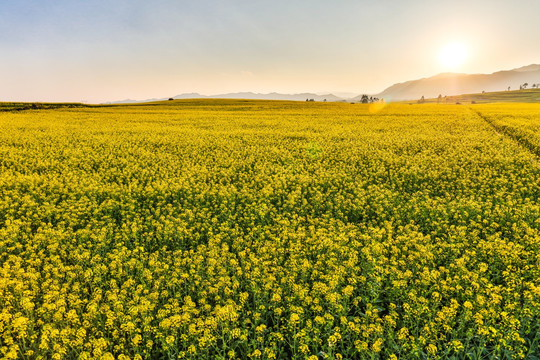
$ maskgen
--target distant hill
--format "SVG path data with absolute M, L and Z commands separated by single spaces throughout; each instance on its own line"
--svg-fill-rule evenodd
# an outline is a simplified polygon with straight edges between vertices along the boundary
M 153 102 L 167 100 L 167 98 L 152 98 L 154 99 L 139 100 L 127 99 L 116 101 L 102 103 L 105 104 L 125 104 L 140 103 Z
M 532 102 L 540 102 L 540 88 L 533 88 L 535 89 L 517 90 L 479 93 L 473 94 L 464 94 L 452 96 L 448 96 L 442 100 L 442 103 L 454 104 L 455 103 L 465 104 L 474 103 L 480 104 L 481 103 L 506 102 L 519 102 L 523 103 Z M 425 98 L 425 103 L 437 103 L 440 101 L 436 98 Z M 416 103 L 415 99 L 412 103 Z
M 516 69 L 496 72 L 491 74 L 471 74 L 443 73 L 431 77 L 394 84 L 378 94 L 370 95 L 390 101 L 418 100 L 423 96 L 427 99 L 436 97 L 440 94 L 444 96 L 454 96 L 464 94 L 476 94 L 484 92 L 492 92 L 507 91 L 509 86 L 511 90 L 518 90 L 522 84 L 528 83 L 530 89 L 534 83 L 540 85 L 540 65 L 532 64 Z M 316 101 L 345 101 L 360 102 L 362 95 L 347 99 L 331 94 L 320 95 L 312 93 L 289 94 L 273 93 L 238 92 L 215 95 L 204 95 L 197 93 L 186 93 L 174 96 L 173 99 L 225 99 L 280 100 L 305 101 L 307 99 L 312 99 Z M 140 103 L 166 100 L 170 98 L 155 98 L 143 100 L 133 100 L 129 99 L 106 103 L 109 104 Z
M 206 96 L 195 93 L 196 94 L 184 94 L 175 96 L 174 99 L 199 98 L 217 98 L 240 99 L 251 99 L 274 100 L 291 100 L 302 101 L 308 99 L 313 99 L 316 101 L 322 101 L 325 99 L 328 101 L 339 101 L 343 99 L 332 94 L 320 95 L 312 93 L 289 94 L 271 93 L 265 94 L 249 92 L 240 92 L 238 93 L 231 93 L 216 95 Z
M 530 88 L 534 84 L 540 84 L 540 65 L 533 64 L 523 67 L 506 71 L 501 71 L 490 74 L 467 74 L 445 73 L 422 79 L 409 81 L 402 83 L 394 84 L 375 96 L 390 101 L 413 100 L 419 99 L 423 96 L 426 98 L 435 98 L 440 94 L 446 96 L 487 92 L 494 92 L 507 90 L 509 86 L 513 90 L 519 89 L 521 84 L 528 83 Z M 355 101 L 360 101 L 360 96 L 353 99 Z
M 208 96 L 197 93 L 187 93 L 174 96 L 173 99 L 200 99 L 204 98 L 227 99 L 275 100 L 281 100 L 304 101 L 307 99 L 312 99 L 315 101 L 339 101 L 345 100 L 332 94 L 319 95 L 312 93 L 289 94 L 271 93 L 265 94 L 249 92 L 239 92 L 237 93 L 232 93 L 213 95 Z M 138 103 L 167 100 L 169 98 L 163 98 L 159 99 L 135 100 L 129 99 L 111 102 L 108 104 Z

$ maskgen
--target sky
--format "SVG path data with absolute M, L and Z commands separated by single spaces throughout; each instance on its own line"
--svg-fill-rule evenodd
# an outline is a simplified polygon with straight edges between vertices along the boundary
M 84 0 L 0 0 L 0 101 L 70 101 L 96 103 L 126 99 L 144 99 L 170 97 L 183 93 L 197 92 L 206 95 L 243 91 L 293 93 L 309 92 L 341 95 L 376 94 L 392 84 L 451 71 L 465 73 L 489 73 L 540 62 L 540 0 L 470 0 L 466 1 L 384 0 L 329 1 L 311 0 L 152 0 Z M 454 42 L 468 50 L 462 65 L 449 68 L 440 58 L 441 49 Z

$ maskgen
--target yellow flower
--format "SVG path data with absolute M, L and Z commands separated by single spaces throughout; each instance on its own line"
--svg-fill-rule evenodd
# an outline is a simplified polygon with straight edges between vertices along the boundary
M 251 353 L 250 357 L 259 358 L 260 358 L 262 354 L 260 350 L 258 349 L 255 350 Z
M 438 350 L 436 346 L 432 344 L 428 344 L 426 348 L 427 352 L 431 354 L 433 354 L 437 353 L 437 349 Z
M 292 313 L 290 317 L 290 321 L 291 325 L 295 325 L 299 322 L 300 318 L 300 316 L 298 314 L 294 313 Z
M 408 336 L 409 334 L 409 330 L 406 328 L 401 328 L 398 333 L 398 339 L 401 340 L 405 340 Z
M 138 334 L 136 335 L 132 338 L 132 344 L 137 347 L 141 343 L 142 339 L 141 335 Z
M 258 326 L 257 325 L 256 332 L 261 333 L 263 333 L 265 331 L 266 327 L 266 325 L 262 324 Z
M 376 353 L 380 352 L 382 349 L 383 340 L 382 338 L 378 338 L 372 345 L 372 350 Z
M 165 340 L 166 344 L 171 345 L 175 342 L 175 337 L 171 335 L 172 336 L 167 336 Z

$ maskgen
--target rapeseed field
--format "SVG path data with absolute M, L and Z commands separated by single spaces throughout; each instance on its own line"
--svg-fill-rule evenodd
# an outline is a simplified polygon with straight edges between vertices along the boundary
M 8 359 L 539 359 L 540 350 L 540 104 L 470 105 L 398 105 L 376 106 L 332 103 L 220 100 L 193 100 L 129 106 L 45 109 L 0 112 L 0 358 Z

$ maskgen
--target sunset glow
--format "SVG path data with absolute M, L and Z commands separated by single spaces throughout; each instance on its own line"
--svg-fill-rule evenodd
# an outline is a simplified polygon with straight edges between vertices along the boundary
M 460 43 L 451 43 L 444 46 L 441 50 L 439 54 L 439 60 L 442 65 L 447 69 L 454 70 L 458 68 L 467 60 L 468 54 L 468 49 L 464 44 Z
M 540 11 L 540 0 L 519 0 L 519 6 L 511 2 L 482 0 L 478 1 L 428 2 L 420 0 L 400 1 L 349 1 L 341 4 L 325 1 L 257 1 L 173 0 L 143 1 L 21 0 L 2 2 L 0 13 L 0 51 L 2 55 L 0 101 L 61 102 L 79 102 L 94 103 L 174 97 L 183 94 L 213 95 L 245 92 L 295 94 L 307 93 L 332 94 L 345 98 L 366 94 L 377 94 L 396 83 L 433 76 L 442 72 L 477 73 L 487 74 L 539 63 L 540 53 L 537 15 Z M 522 83 L 540 81 L 536 79 L 523 79 Z M 519 87 L 518 81 L 505 86 Z

